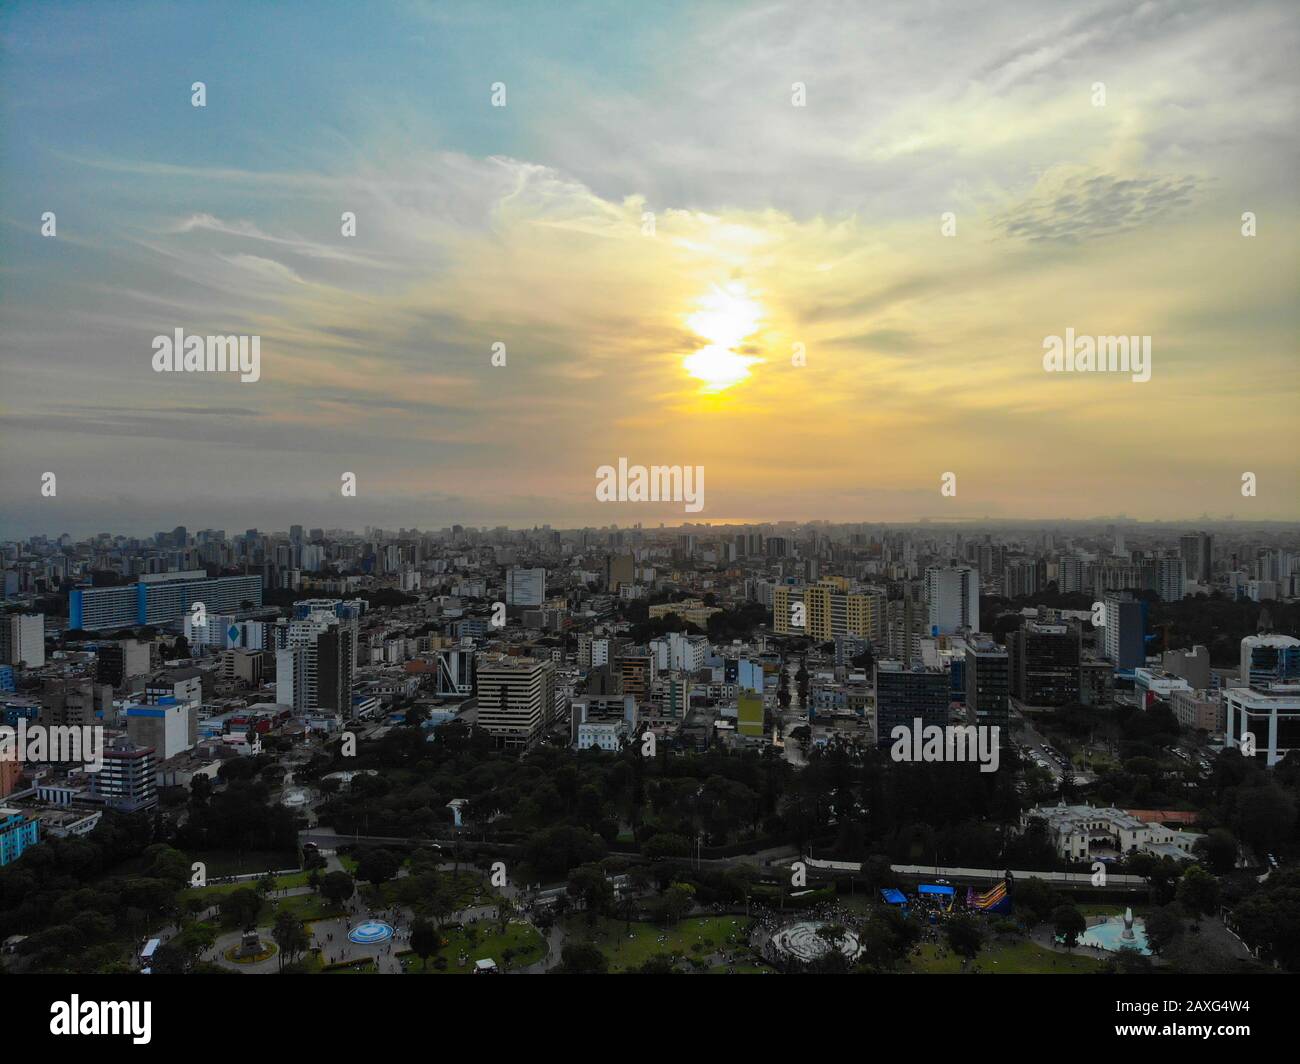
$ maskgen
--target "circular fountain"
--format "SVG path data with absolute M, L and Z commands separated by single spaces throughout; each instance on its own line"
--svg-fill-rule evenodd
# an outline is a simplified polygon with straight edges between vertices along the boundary
M 348 935 L 349 940 L 356 944 L 365 945 L 379 944 L 391 940 L 394 934 L 393 926 L 383 921 L 375 920 L 369 920 L 349 930 Z
M 1137 951 L 1143 955 L 1150 956 L 1152 952 L 1148 945 L 1144 922 L 1133 917 L 1131 908 L 1127 908 L 1122 920 L 1106 918 L 1087 928 L 1079 938 L 1079 945 L 1095 947 L 1112 952 L 1123 950 Z

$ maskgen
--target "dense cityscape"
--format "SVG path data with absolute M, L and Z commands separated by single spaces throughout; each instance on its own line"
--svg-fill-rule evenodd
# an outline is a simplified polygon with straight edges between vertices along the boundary
M 1198 530 L 1128 521 L 1038 528 L 800 524 L 558 529 L 172 530 L 150 536 L 38 537 L 5 543 L 0 685 L 11 744 L 44 756 L 0 760 L 0 936 L 10 972 L 722 972 L 1148 971 L 1239 972 L 1300 964 L 1295 862 L 1300 712 L 1300 540 L 1295 527 L 1221 524 Z

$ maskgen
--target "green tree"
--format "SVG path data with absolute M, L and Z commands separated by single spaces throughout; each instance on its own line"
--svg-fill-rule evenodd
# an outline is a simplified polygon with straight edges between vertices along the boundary
M 1016 910 L 1024 919 L 1026 924 L 1031 927 L 1046 920 L 1060 903 L 1060 898 L 1046 881 L 1036 876 L 1016 881 L 1015 885 L 1014 902 Z
M 1196 843 L 1195 851 L 1211 872 L 1222 875 L 1230 874 L 1235 868 L 1238 848 L 1236 840 L 1229 830 L 1222 828 L 1215 828 Z
M 358 858 L 357 877 L 376 886 L 395 878 L 401 866 L 401 860 L 396 854 L 384 848 L 368 848 L 361 851 Z
M 278 913 L 272 929 L 272 937 L 280 949 L 279 967 L 282 972 L 287 960 L 291 965 L 303 951 L 309 946 L 309 939 L 301 921 L 289 909 Z
M 665 925 L 672 925 L 679 921 L 690 909 L 694 903 L 695 887 L 689 883 L 673 882 L 660 900 L 659 907 L 660 916 Z
M 1087 926 L 1085 916 L 1071 903 L 1065 903 L 1058 906 L 1052 913 L 1052 921 L 1055 933 L 1063 939 L 1068 949 L 1073 949 L 1077 944 L 1079 935 L 1085 931 Z
M 1180 939 L 1184 932 L 1183 916 L 1176 905 L 1166 905 L 1152 910 L 1145 919 L 1145 928 L 1148 944 L 1154 954 L 1162 954 Z
M 251 930 L 255 925 L 263 903 L 261 897 L 253 887 L 244 887 L 227 894 L 221 901 L 220 908 L 223 919 L 245 930 Z
M 1193 864 L 1185 870 L 1176 888 L 1176 897 L 1180 907 L 1189 913 L 1210 915 L 1217 911 L 1219 896 L 1219 885 L 1216 879 L 1198 865 Z
M 959 915 L 948 920 L 943 928 L 949 947 L 957 954 L 971 961 L 978 954 L 982 944 L 983 937 L 979 926 L 971 916 Z
M 355 884 L 351 876 L 342 871 L 334 871 L 326 874 L 321 881 L 319 889 L 322 896 L 336 907 L 340 908 L 353 896 L 355 889 Z
M 590 864 L 572 870 L 569 874 L 567 893 L 571 896 L 582 900 L 586 904 L 587 919 L 590 924 L 594 925 L 600 917 L 612 913 L 615 897 L 614 889 L 600 865 Z
M 429 957 L 437 954 L 441 948 L 442 942 L 441 935 L 432 922 L 426 919 L 420 918 L 413 921 L 410 941 L 412 950 L 421 958 L 422 965 L 427 971 L 427 962 Z

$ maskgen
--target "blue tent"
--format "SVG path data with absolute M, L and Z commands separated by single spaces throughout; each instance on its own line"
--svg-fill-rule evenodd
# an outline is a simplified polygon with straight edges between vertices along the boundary
M 905 905 L 907 900 L 905 895 L 900 891 L 894 888 L 885 888 L 880 890 L 881 896 L 885 903 L 893 905 Z

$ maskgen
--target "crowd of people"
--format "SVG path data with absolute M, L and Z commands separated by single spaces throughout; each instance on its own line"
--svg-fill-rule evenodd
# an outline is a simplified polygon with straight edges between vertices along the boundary
M 868 918 L 863 913 L 853 911 L 833 899 L 800 910 L 784 911 L 759 906 L 755 912 L 750 942 L 752 947 L 768 962 L 778 966 L 803 959 L 793 955 L 776 940 L 781 931 L 799 923 L 810 923 L 823 926 L 841 927 L 856 934 Z

